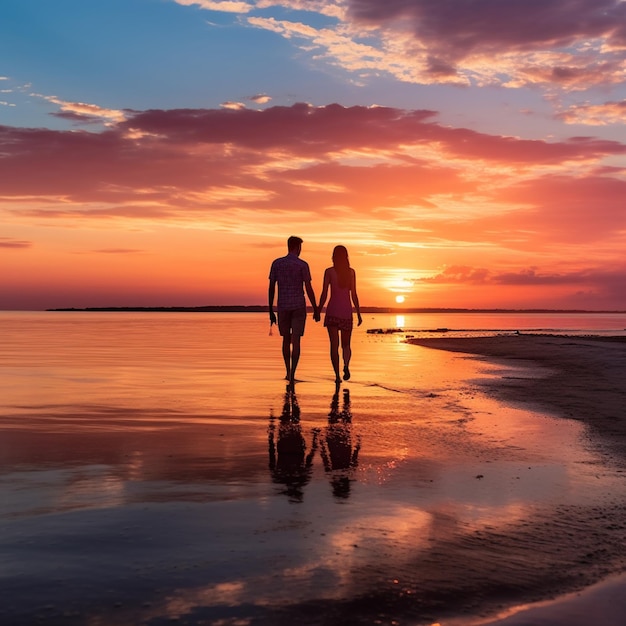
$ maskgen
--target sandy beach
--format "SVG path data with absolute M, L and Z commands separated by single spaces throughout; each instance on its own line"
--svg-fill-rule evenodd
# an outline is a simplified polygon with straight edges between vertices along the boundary
M 626 347 L 625 337 L 572 337 L 509 334 L 495 337 L 409 339 L 410 343 L 430 348 L 468 354 L 472 358 L 523 368 L 518 375 L 507 370 L 501 375 L 481 382 L 488 392 L 505 403 L 536 407 L 564 418 L 581 421 L 587 426 L 590 442 L 609 462 L 622 468 L 626 467 Z M 618 573 L 605 581 L 585 588 L 591 580 L 582 576 L 579 592 L 529 607 L 517 607 L 510 617 L 476 623 L 503 626 L 587 626 L 597 624 L 617 626 L 626 623 L 626 577 Z M 610 516 L 606 510 L 596 512 L 592 533 L 601 542 L 602 532 L 612 528 L 623 536 L 626 525 L 626 503 L 622 502 Z M 620 548 L 616 552 L 606 544 L 607 562 L 615 558 L 615 573 L 626 570 L 625 554 Z M 545 588 L 549 595 L 558 595 L 558 586 Z M 611 541 L 613 548 L 619 546 Z
M 568 337 L 526 334 L 485 337 L 409 339 L 409 343 L 442 350 L 471 354 L 512 365 L 527 367 L 542 367 L 543 373 L 534 376 L 505 374 L 490 381 L 489 392 L 504 402 L 513 402 L 520 406 L 532 406 L 555 413 L 559 416 L 584 422 L 597 437 L 596 441 L 615 453 L 615 459 L 626 466 L 626 361 L 626 337 Z
M 268 336 L 265 316 L 252 316 L 243 328 L 237 317 L 64 315 L 5 318 L 5 342 L 0 355 L 0 578 L 5 599 L 0 606 L 0 623 L 10 626 L 153 626 L 168 623 L 220 626 L 396 624 L 406 626 L 497 624 L 503 626 L 578 626 L 623 624 L 626 557 L 626 489 L 623 394 L 626 342 L 579 338 L 523 335 L 405 340 L 404 335 L 355 335 L 353 378 L 335 389 L 323 327 L 310 328 L 295 390 L 285 388 L 277 338 Z M 234 337 L 226 347 L 214 338 Z

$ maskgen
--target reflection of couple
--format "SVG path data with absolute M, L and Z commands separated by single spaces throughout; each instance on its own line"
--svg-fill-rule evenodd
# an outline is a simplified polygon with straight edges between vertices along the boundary
M 282 352 L 286 370 L 286 378 L 292 385 L 295 381 L 295 374 L 300 356 L 300 345 L 306 322 L 306 303 L 304 293 L 305 289 L 313 309 L 315 321 L 319 321 L 330 288 L 330 297 L 324 321 L 329 336 L 331 361 L 335 375 L 335 384 L 341 384 L 339 356 L 339 346 L 341 343 L 343 362 L 343 379 L 348 381 L 351 375 L 349 368 L 351 356 L 351 337 L 353 326 L 352 304 L 357 312 L 358 326 L 362 323 L 359 301 L 356 289 L 356 272 L 350 266 L 347 248 L 343 246 L 335 246 L 332 257 L 333 265 L 325 270 L 321 297 L 318 308 L 311 282 L 311 273 L 307 263 L 299 258 L 303 241 L 300 237 L 290 236 L 287 242 L 289 254 L 273 261 L 270 269 L 268 294 L 270 326 L 277 323 L 282 339 Z M 277 320 L 274 310 L 275 286 L 278 285 Z
M 269 438 L 269 464 L 274 482 L 285 485 L 284 491 L 291 501 L 300 502 L 303 497 L 303 487 L 309 482 L 312 472 L 312 463 L 314 454 L 317 447 L 317 433 L 314 432 L 310 453 L 306 454 L 306 442 L 302 433 L 300 422 L 300 411 L 295 392 L 288 386 L 285 396 L 277 434 L 274 415 L 270 415 Z
M 345 498 L 349 496 L 351 483 L 353 479 L 353 471 L 358 463 L 358 455 L 361 445 L 360 436 L 357 436 L 356 443 L 353 448 L 351 428 L 352 419 L 349 390 L 343 389 L 343 406 L 339 409 L 339 393 L 337 388 L 332 400 L 328 423 L 321 441 L 320 451 L 325 469 L 330 479 L 334 496 Z
M 327 428 L 323 432 L 314 428 L 310 451 L 306 453 L 307 446 L 300 424 L 300 410 L 294 389 L 289 386 L 285 394 L 283 406 L 277 433 L 274 416 L 270 414 L 269 439 L 269 465 L 274 482 L 285 486 L 282 491 L 292 502 L 301 502 L 303 498 L 303 489 L 312 476 L 312 465 L 319 438 L 320 454 L 335 496 L 345 498 L 349 496 L 354 469 L 357 465 L 360 446 L 360 436 L 353 447 L 351 428 L 352 419 L 349 390 L 344 389 L 342 408 L 339 407 L 339 388 L 337 387 L 332 399 Z

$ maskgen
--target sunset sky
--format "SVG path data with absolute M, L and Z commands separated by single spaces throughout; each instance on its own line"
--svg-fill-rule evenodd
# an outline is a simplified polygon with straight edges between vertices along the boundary
M 393 306 L 398 294 L 412 307 L 626 309 L 626 1 L 607 0 L 4 0 L 0 12 L 0 309 L 113 306 L 189 306 L 266 303 L 270 261 L 286 253 L 286 238 L 294 233 L 304 239 L 302 257 L 310 263 L 317 295 L 335 244 L 348 246 L 362 305 Z

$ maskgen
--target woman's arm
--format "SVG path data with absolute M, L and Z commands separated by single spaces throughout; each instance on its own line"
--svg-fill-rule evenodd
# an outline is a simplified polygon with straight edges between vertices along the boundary
M 360 326 L 362 322 L 362 318 L 361 316 L 359 300 L 356 288 L 356 273 L 354 269 L 352 269 L 352 276 L 351 295 L 352 299 L 357 315 L 358 325 Z
M 321 313 L 323 307 L 326 301 L 328 293 L 328 289 L 330 281 L 329 267 L 325 271 L 324 275 L 322 292 L 320 297 L 318 310 Z

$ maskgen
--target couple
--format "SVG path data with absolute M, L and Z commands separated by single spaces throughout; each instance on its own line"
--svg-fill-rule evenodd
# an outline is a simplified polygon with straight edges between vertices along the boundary
M 314 311 L 314 320 L 318 322 L 330 288 L 330 298 L 324 321 L 330 339 L 330 356 L 335 375 L 335 384 L 341 384 L 339 360 L 339 345 L 341 340 L 343 360 L 343 380 L 349 380 L 350 376 L 349 366 L 351 355 L 350 343 L 353 324 L 352 309 L 354 303 L 359 326 L 362 322 L 356 286 L 356 273 L 350 266 L 347 249 L 343 246 L 335 246 L 332 257 L 333 265 L 325 270 L 322 292 L 318 308 L 311 282 L 311 276 L 308 264 L 300 258 L 303 240 L 292 235 L 287 241 L 288 253 L 285 257 L 277 258 L 271 265 L 268 290 L 270 327 L 277 322 L 274 307 L 275 291 L 278 284 L 278 328 L 283 339 L 282 351 L 286 369 L 286 378 L 292 385 L 295 381 L 295 374 L 300 355 L 300 340 L 304 332 L 306 317 L 305 289 Z

